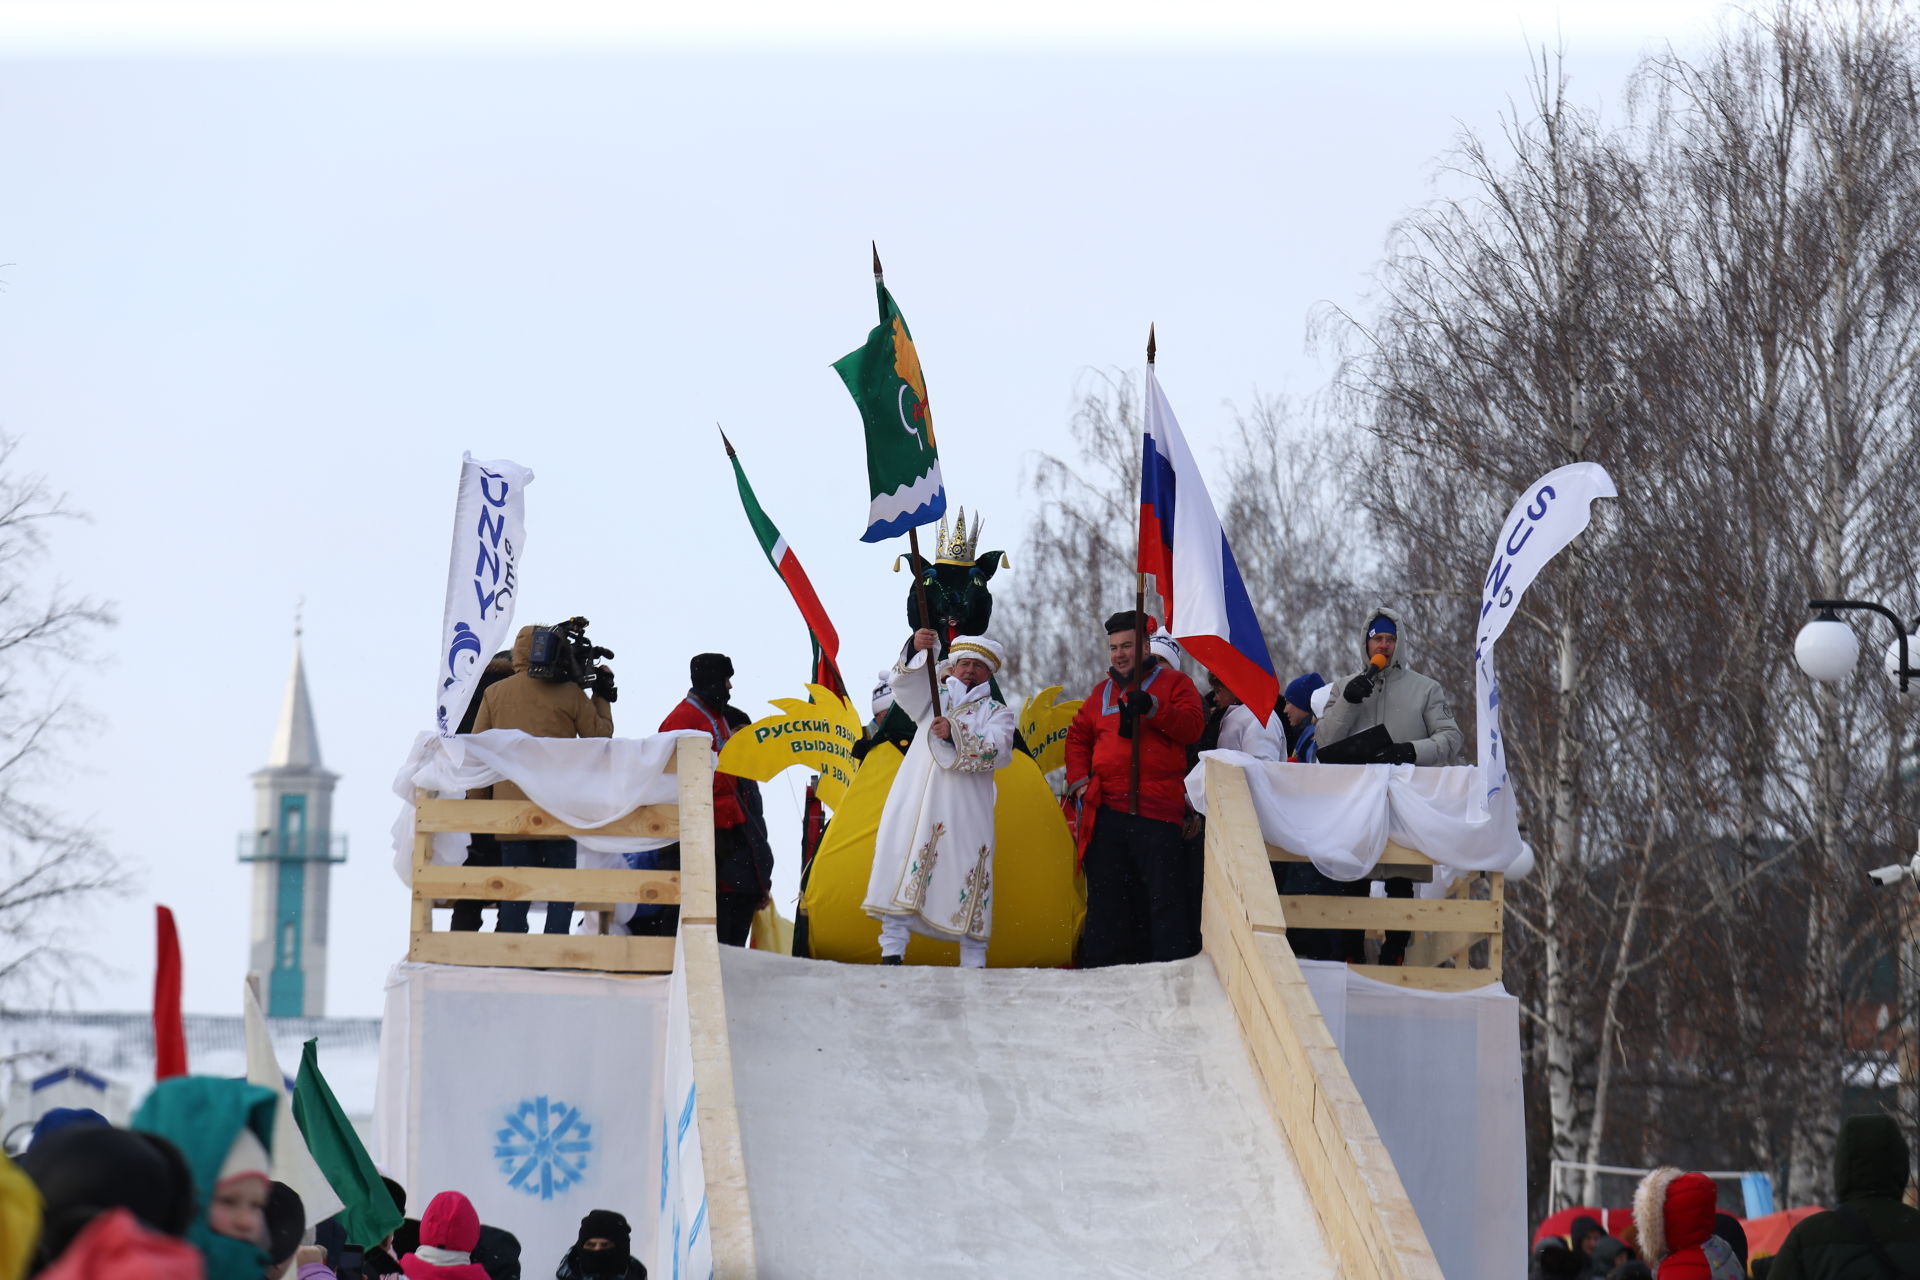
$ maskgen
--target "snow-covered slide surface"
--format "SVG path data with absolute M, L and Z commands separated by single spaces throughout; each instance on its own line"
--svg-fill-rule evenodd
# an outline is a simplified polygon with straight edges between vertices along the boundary
M 760 1277 L 1168 1277 L 1331 1277 L 1337 1274 L 1301 1172 L 1265 1099 L 1225 991 L 1209 958 L 1090 971 L 849 966 L 721 947 L 737 1111 Z

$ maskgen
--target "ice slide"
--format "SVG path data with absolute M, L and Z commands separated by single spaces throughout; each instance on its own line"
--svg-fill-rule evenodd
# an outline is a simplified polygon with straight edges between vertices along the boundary
M 1438 1280 L 1442 1272 L 1287 944 L 1244 777 L 1231 767 L 1211 765 L 1203 954 L 1183 962 L 1090 972 L 857 966 L 797 960 L 720 948 L 691 897 L 681 939 L 706 1233 L 716 1277 L 754 1277 L 1341 1277 L 1345 1280 Z

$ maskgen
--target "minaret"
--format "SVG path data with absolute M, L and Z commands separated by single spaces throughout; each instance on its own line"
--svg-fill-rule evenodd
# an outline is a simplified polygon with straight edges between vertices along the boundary
M 324 1016 L 330 866 L 345 859 L 345 841 L 331 836 L 331 795 L 338 776 L 324 769 L 301 657 L 301 630 L 296 620 L 293 663 L 267 766 L 252 775 L 256 794 L 256 815 L 253 832 L 241 838 L 241 860 L 255 864 L 250 970 L 263 976 L 268 1017 Z

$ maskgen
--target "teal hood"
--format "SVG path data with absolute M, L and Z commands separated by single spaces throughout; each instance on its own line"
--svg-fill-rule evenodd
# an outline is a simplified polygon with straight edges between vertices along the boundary
M 271 1153 L 277 1098 L 271 1090 L 242 1080 L 187 1076 L 159 1081 L 134 1116 L 130 1127 L 166 1138 L 181 1151 L 191 1171 L 195 1192 L 195 1213 L 186 1237 L 205 1257 L 207 1280 L 259 1280 L 269 1262 L 265 1250 L 212 1232 L 206 1216 L 222 1165 L 243 1127 L 249 1128 Z

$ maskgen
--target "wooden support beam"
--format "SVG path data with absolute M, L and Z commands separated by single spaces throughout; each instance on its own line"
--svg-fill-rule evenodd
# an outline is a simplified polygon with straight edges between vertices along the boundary
M 691 923 L 717 923 L 717 889 L 714 864 L 713 767 L 711 742 L 707 738 L 690 736 L 677 742 L 676 755 L 679 791 L 681 928 Z
M 689 923 L 683 913 L 680 937 L 687 993 L 701 1155 L 705 1175 L 714 1275 L 718 1280 L 756 1280 L 757 1255 L 735 1089 L 718 938 L 711 923 Z M 682 756 L 682 779 L 695 772 Z
M 1206 771 L 1208 821 L 1202 914 L 1203 947 L 1228 993 L 1250 1057 L 1276 1119 L 1296 1157 L 1339 1274 L 1350 1280 L 1442 1280 L 1437 1262 L 1280 929 L 1269 923 L 1279 913 L 1270 873 L 1254 876 L 1264 853 L 1243 775 L 1233 766 L 1209 760 Z
M 1490 902 L 1496 913 L 1496 928 L 1489 942 L 1488 970 L 1496 981 L 1502 980 L 1504 957 L 1504 894 L 1505 874 L 1493 873 L 1489 875 L 1490 885 Z
M 414 791 L 414 801 L 416 808 L 416 822 L 413 846 L 412 870 L 415 885 L 423 873 L 431 864 L 433 841 L 432 834 L 419 827 L 417 817 L 419 807 L 429 801 L 429 792 L 417 787 Z M 411 907 L 411 930 L 416 936 L 431 930 L 432 898 L 415 890 Z
M 415 873 L 414 892 L 436 899 L 466 899 L 520 901 L 592 901 L 599 903 L 673 904 L 679 900 L 679 872 L 666 870 L 495 868 L 431 867 Z
M 1220 789 L 1224 798 L 1220 811 L 1215 815 L 1210 792 L 1205 855 L 1210 873 L 1216 863 L 1226 875 L 1240 910 L 1246 912 L 1251 926 L 1258 931 L 1284 932 L 1288 922 L 1276 891 L 1270 863 L 1258 853 L 1264 847 L 1244 772 L 1237 768 L 1222 768 L 1217 781 L 1213 769 L 1208 769 L 1207 786 Z
M 671 839 L 678 836 L 679 816 L 674 805 L 642 806 L 599 828 L 580 828 L 566 825 L 528 800 L 428 799 L 417 802 L 416 831 L 496 834 L 504 838 L 552 837 L 585 835 Z
M 670 937 L 634 937 L 535 933 L 447 932 L 414 932 L 408 958 L 421 962 L 458 965 L 528 968 L 552 968 L 637 973 L 669 973 L 673 968 L 674 939 Z

